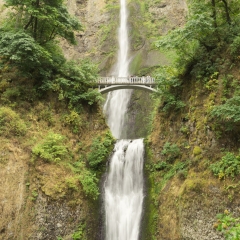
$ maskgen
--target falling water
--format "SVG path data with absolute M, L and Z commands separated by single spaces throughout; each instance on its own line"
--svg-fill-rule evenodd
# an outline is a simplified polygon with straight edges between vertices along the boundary
M 127 140 L 121 140 L 116 143 L 113 158 L 112 156 L 110 169 L 107 180 L 105 184 L 105 198 L 106 220 L 106 240 L 136 240 L 138 239 L 141 216 L 142 211 L 143 193 L 143 139 L 138 139 L 133 141 Z
M 124 121 L 125 114 L 127 111 L 128 104 L 130 99 L 132 90 L 118 90 L 112 92 L 108 94 L 106 102 L 104 106 L 104 112 L 106 113 L 107 117 L 108 124 L 111 130 L 114 137 L 119 138 L 123 137 Z M 127 23 L 128 14 L 126 4 L 126 0 L 121 0 L 120 17 L 120 25 L 118 33 L 119 47 L 118 56 L 118 60 L 116 66 L 116 72 L 118 77 L 129 77 L 129 58 L 128 54 L 129 48 L 129 43 Z
M 113 156 L 111 160 L 109 172 L 105 182 L 104 191 L 106 223 L 106 240 L 138 240 L 139 236 L 139 231 L 142 211 L 143 193 L 143 157 L 144 147 L 142 138 L 135 140 L 120 140 L 116 143 Z M 113 134 L 116 138 L 126 137 L 123 133 L 124 127 L 124 118 L 131 95 L 131 90 L 117 90 L 108 95 L 104 108 L 108 120 L 108 124 Z M 127 18 L 128 16 L 126 4 L 126 0 L 121 0 L 120 23 L 119 31 L 118 35 L 119 43 L 118 61 L 116 66 L 117 70 L 117 76 L 122 77 L 126 77 L 130 74 L 128 69 L 129 65 L 128 52 L 129 44 L 127 26 Z

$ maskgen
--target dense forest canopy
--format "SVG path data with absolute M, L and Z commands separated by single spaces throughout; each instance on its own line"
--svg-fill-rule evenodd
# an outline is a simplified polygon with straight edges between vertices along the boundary
M 205 84 L 209 81 L 220 81 L 219 75 L 223 72 L 223 66 L 227 64 L 230 70 L 239 60 L 240 50 L 240 2 L 236 0 L 229 1 L 225 0 L 200 0 L 202 1 L 189 0 L 189 10 L 186 23 L 184 27 L 173 30 L 166 35 L 161 37 L 156 43 L 157 48 L 161 50 L 172 50 L 176 52 L 174 63 L 170 66 L 161 67 L 156 76 L 159 80 L 160 95 L 165 105 L 163 109 L 166 111 L 171 108 L 179 109 L 185 106 L 178 95 L 182 82 L 189 75 L 194 79 Z M 218 121 L 223 121 L 226 130 L 232 129 L 239 123 L 240 93 L 239 85 L 235 80 L 231 83 L 234 88 L 228 89 L 228 93 L 222 99 L 223 104 L 219 106 L 215 106 L 211 112 L 212 116 L 217 117 Z M 230 83 L 225 81 L 225 85 L 229 87 Z M 166 84 L 169 88 L 165 89 Z
M 75 32 L 83 29 L 79 21 L 74 17 L 70 15 L 63 1 L 60 0 L 48 1 L 23 1 L 7 0 L 5 6 L 9 9 L 7 17 L 0 28 L 0 63 L 1 71 L 4 76 L 6 81 L 10 81 L 17 85 L 19 80 L 15 79 L 18 75 L 23 79 L 27 79 L 33 83 L 33 88 L 40 94 L 49 90 L 57 92 L 60 100 L 66 101 L 70 108 L 81 108 L 77 104 L 85 102 L 91 105 L 101 99 L 100 95 L 96 90 L 92 90 L 93 83 L 97 76 L 98 67 L 88 60 L 84 60 L 78 63 L 73 61 L 67 62 L 58 44 L 60 39 L 64 39 L 72 44 L 76 44 L 75 37 Z M 15 78 L 12 73 L 10 80 L 8 76 L 10 71 L 15 73 Z M 25 95 L 23 92 L 19 95 Z M 1 91 L 7 90 L 3 88 Z

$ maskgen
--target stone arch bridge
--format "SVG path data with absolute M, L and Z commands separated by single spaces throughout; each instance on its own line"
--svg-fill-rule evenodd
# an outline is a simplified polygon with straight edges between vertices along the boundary
M 99 92 L 103 94 L 112 91 L 122 89 L 140 89 L 145 90 L 150 92 L 154 92 L 158 91 L 154 88 L 158 85 L 155 83 L 155 79 L 149 76 L 145 77 L 102 77 L 98 78 L 97 83 L 99 91 Z

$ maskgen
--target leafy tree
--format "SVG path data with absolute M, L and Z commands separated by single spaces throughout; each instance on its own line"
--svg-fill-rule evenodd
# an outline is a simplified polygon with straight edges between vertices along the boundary
M 6 6 L 14 10 L 11 14 L 11 18 L 15 18 L 17 27 L 23 29 L 31 35 L 38 43 L 43 44 L 53 40 L 58 36 L 62 37 L 67 40 L 71 43 L 75 43 L 74 32 L 76 30 L 80 30 L 81 26 L 77 19 L 71 16 L 68 12 L 66 6 L 65 7 L 62 0 L 6 0 Z
M 94 83 L 97 77 L 97 68 L 94 64 L 87 60 L 85 60 L 78 64 L 73 61 L 68 62 L 63 65 L 60 70 L 54 81 L 46 81 L 42 88 L 46 89 L 50 89 L 57 92 L 60 100 L 66 100 L 68 103 L 70 108 L 74 107 L 77 108 L 78 104 L 85 101 L 90 105 L 98 101 L 103 99 L 96 89 L 91 89 L 94 85 Z
M 159 68 L 155 75 L 158 85 L 158 90 L 155 94 L 156 97 L 161 99 L 162 104 L 162 108 L 160 109 L 164 112 L 168 112 L 170 110 L 175 109 L 173 110 L 178 110 L 184 107 L 185 103 L 179 98 L 180 95 L 178 91 L 180 88 L 181 84 L 181 80 L 178 78 L 176 69 L 172 67 L 168 66 L 164 66 L 160 68 Z
M 22 31 L 14 32 L 13 31 L 7 32 L 0 30 L 0 48 L 1 62 L 6 64 L 11 65 L 20 69 L 24 72 L 33 72 L 34 70 L 42 67 L 44 69 L 44 64 L 51 64 L 52 62 L 51 56 L 49 52 L 39 45 L 35 43 L 34 39 L 30 36 Z
M 216 59 L 218 59 L 219 50 L 228 44 L 234 42 L 234 39 L 239 36 L 239 26 L 240 18 L 238 11 L 240 4 L 237 0 L 230 1 L 224 0 L 191 0 L 189 3 L 189 12 L 185 26 L 183 28 L 179 28 L 172 31 L 166 36 L 162 37 L 156 42 L 156 46 L 160 49 L 164 49 L 168 50 L 172 49 L 177 52 L 176 64 L 181 74 L 182 73 L 190 72 L 197 78 L 201 79 L 212 74 L 217 71 L 218 65 Z M 235 50 L 239 46 L 234 46 Z

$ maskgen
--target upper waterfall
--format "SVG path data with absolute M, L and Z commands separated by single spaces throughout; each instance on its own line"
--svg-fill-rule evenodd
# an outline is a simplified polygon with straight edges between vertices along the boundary
M 127 109 L 131 96 L 132 90 L 118 90 L 112 92 L 108 94 L 107 99 L 104 106 L 104 111 L 106 115 L 108 124 L 111 130 L 114 137 L 118 138 L 127 138 L 127 136 L 124 132 L 124 122 Z M 128 28 L 127 24 L 128 14 L 126 3 L 126 0 L 121 0 L 120 20 L 120 24 L 118 32 L 118 44 L 119 42 L 118 60 L 116 66 L 117 72 L 117 77 L 129 77 L 129 47 Z

